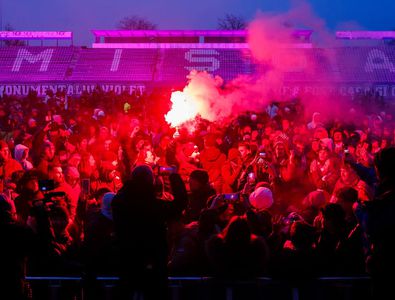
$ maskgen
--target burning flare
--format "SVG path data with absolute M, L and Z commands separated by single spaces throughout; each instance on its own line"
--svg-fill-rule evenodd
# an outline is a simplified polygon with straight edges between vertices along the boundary
M 171 127 L 175 127 L 179 126 L 184 123 L 192 120 L 197 116 L 199 112 L 198 108 L 198 104 L 193 97 L 188 97 L 185 92 L 177 91 L 172 93 L 171 97 L 172 107 L 170 111 L 165 115 L 165 120 L 169 123 Z
M 171 96 L 172 108 L 165 116 L 165 120 L 169 123 L 171 127 L 178 127 L 180 126 L 187 127 L 190 132 L 193 132 L 194 123 L 197 116 L 212 122 L 217 121 L 226 116 L 230 115 L 232 106 L 226 102 L 224 97 L 220 95 L 219 88 L 224 81 L 218 76 L 213 77 L 213 76 L 206 72 L 191 71 L 191 73 L 187 76 L 188 80 L 188 84 L 184 88 L 182 92 L 180 91 L 173 92 Z

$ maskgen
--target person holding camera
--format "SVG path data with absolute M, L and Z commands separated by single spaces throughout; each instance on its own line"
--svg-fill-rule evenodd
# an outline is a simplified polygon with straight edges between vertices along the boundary
M 264 274 L 268 267 L 269 255 L 269 249 L 264 238 L 252 234 L 246 218 L 242 216 L 233 216 L 224 230 L 220 233 L 211 237 L 206 243 L 206 251 L 208 259 L 215 275 L 221 278 L 240 279 L 247 279 Z
M 237 183 L 236 191 L 242 191 L 248 179 L 247 175 L 253 171 L 253 166 L 254 158 L 252 155 L 250 143 L 242 142 L 238 145 L 238 150 L 240 154 L 241 163 L 241 167 L 239 171 L 240 172 L 238 176 Z
M 127 181 L 114 198 L 112 204 L 112 211 L 116 238 L 119 248 L 119 260 L 118 272 L 120 277 L 118 293 L 119 299 L 126 299 L 134 294 L 139 293 L 144 295 L 144 299 L 166 299 L 167 291 L 167 221 L 179 219 L 187 203 L 187 194 L 185 186 L 179 174 L 175 173 L 168 174 L 174 199 L 173 201 L 162 201 L 156 197 L 154 183 L 155 179 L 153 169 L 146 165 L 136 166 L 132 171 L 131 179 Z
M 189 178 L 189 183 L 188 204 L 184 212 L 183 219 L 185 224 L 198 220 L 202 210 L 207 207 L 208 199 L 212 196 L 216 194 L 216 192 L 209 182 L 209 175 L 207 171 L 203 169 L 196 169 L 191 172 Z

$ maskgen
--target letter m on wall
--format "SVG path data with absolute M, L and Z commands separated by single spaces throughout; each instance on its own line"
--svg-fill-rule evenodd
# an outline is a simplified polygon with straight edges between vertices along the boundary
M 42 72 L 46 72 L 47 70 L 53 54 L 53 49 L 47 49 L 37 54 L 33 54 L 28 51 L 29 50 L 24 49 L 20 49 L 15 60 L 12 68 L 12 72 L 19 72 L 23 61 L 26 61 L 31 64 L 36 64 L 37 62 L 41 62 L 41 65 L 39 71 Z

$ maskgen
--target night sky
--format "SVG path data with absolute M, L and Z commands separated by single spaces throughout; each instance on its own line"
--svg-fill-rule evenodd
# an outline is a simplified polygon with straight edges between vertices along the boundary
M 117 22 L 125 16 L 138 15 L 145 17 L 154 23 L 158 25 L 158 29 L 216 29 L 218 18 L 230 13 L 242 16 L 247 20 L 252 20 L 258 11 L 280 13 L 290 10 L 291 6 L 300 1 L 272 0 L 204 0 L 195 1 L 181 0 L 76 0 L 0 0 L 1 6 L 2 25 L 9 23 L 15 30 L 74 31 L 74 44 L 90 46 L 93 40 L 90 29 L 115 29 Z M 316 15 L 324 21 L 330 30 L 358 29 L 371 30 L 395 30 L 395 0 L 308 0 Z

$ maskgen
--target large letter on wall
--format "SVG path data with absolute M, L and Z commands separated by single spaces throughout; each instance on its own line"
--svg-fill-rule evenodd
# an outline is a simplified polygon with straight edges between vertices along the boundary
M 47 71 L 49 63 L 50 63 L 53 53 L 53 49 L 48 49 L 41 52 L 37 54 L 36 55 L 29 52 L 28 50 L 24 49 L 20 49 L 15 60 L 12 68 L 12 72 L 19 72 L 21 65 L 24 60 L 28 61 L 31 65 L 39 61 L 42 61 L 41 66 L 39 70 L 40 72 L 44 72 Z
M 218 59 L 212 56 L 214 55 L 218 56 L 219 54 L 216 50 L 210 49 L 192 49 L 185 53 L 185 59 L 189 62 L 193 62 L 202 63 L 207 62 L 212 64 L 209 66 L 185 66 L 185 70 L 186 69 L 190 71 L 194 70 L 201 71 L 205 71 L 212 72 L 219 69 L 220 67 L 220 63 Z
M 387 70 L 391 72 L 395 72 L 395 67 L 393 63 L 392 63 L 384 52 L 378 49 L 374 49 L 369 52 L 366 64 L 365 65 L 365 71 L 368 72 L 372 72 L 375 70 Z
M 122 49 L 116 49 L 114 53 L 114 55 L 110 71 L 113 72 L 119 71 L 118 70 L 118 69 L 120 61 L 122 54 Z

